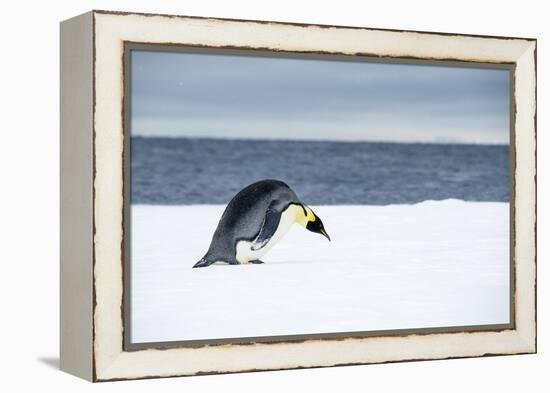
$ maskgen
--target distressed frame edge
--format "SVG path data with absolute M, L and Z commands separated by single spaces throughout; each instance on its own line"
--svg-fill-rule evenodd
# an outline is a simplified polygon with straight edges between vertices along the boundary
M 515 281 L 515 290 L 516 328 L 529 353 L 537 353 L 537 201 L 537 59 L 537 41 L 533 40 L 526 46 L 525 50 L 517 60 L 516 67 L 521 68 L 521 72 L 516 77 L 515 83 L 516 87 L 515 116 L 516 130 L 514 144 L 516 165 L 514 180 L 515 184 L 514 191 L 515 210 L 514 217 L 516 235 L 514 239 Z M 523 133 L 522 137 L 517 137 L 519 132 Z M 524 259 L 526 253 L 529 258 Z M 517 279 L 519 273 L 521 280 Z M 517 210 L 523 210 L 522 214 Z
M 507 36 L 478 34 L 456 33 L 421 30 L 397 29 L 369 27 L 350 25 L 337 25 L 317 23 L 278 21 L 255 19 L 232 18 L 216 17 L 213 16 L 209 17 L 193 15 L 176 14 L 154 13 L 131 11 L 119 11 L 100 9 L 95 9 L 91 11 L 95 14 L 129 16 L 134 15 L 139 16 L 172 18 L 201 20 L 208 21 L 237 22 L 273 25 L 292 26 L 305 28 L 310 27 L 316 27 L 326 29 L 346 29 L 365 30 L 387 32 L 408 33 L 429 34 L 454 37 L 488 38 L 492 39 L 513 40 L 537 41 L 537 38 L 531 37 Z
M 524 351 L 509 353 L 484 353 L 477 355 L 447 356 L 424 358 L 410 358 L 399 360 L 387 360 L 367 362 L 360 362 L 340 363 L 328 365 L 319 365 L 293 366 L 278 368 L 254 368 L 238 370 L 218 371 L 209 371 L 192 373 L 170 374 L 155 374 L 132 377 L 128 377 L 94 378 L 91 382 L 99 383 L 129 381 L 156 379 L 191 377 L 197 377 L 217 375 L 239 374 L 265 372 L 289 371 L 296 370 L 321 369 L 340 367 L 363 366 L 401 363 L 422 362 L 442 361 L 447 360 L 459 360 L 479 358 L 493 358 L 509 356 L 533 355 L 538 352 L 526 350 Z
M 522 335 L 518 335 L 516 330 L 517 339 L 521 341 L 523 349 L 515 352 L 507 353 L 489 353 L 473 355 L 456 356 L 456 358 L 480 356 L 493 356 L 511 354 L 532 353 L 536 352 L 536 310 L 534 310 L 534 319 L 535 327 L 534 336 L 530 334 Z M 108 372 L 98 377 L 94 374 L 94 380 L 99 381 L 127 379 L 162 377 L 174 376 L 193 375 L 209 374 L 212 372 L 199 372 L 187 374 L 178 373 L 166 375 L 157 375 L 125 377 L 108 376 Z M 455 356 L 443 356 L 441 357 L 432 357 L 424 359 L 409 359 L 382 361 L 363 362 L 350 364 L 365 364 L 407 361 L 414 360 L 432 360 L 446 358 L 455 358 Z M 535 68 L 534 72 L 535 84 L 534 88 L 536 89 L 536 40 L 527 38 L 527 42 L 534 41 L 533 51 L 535 55 Z M 535 148 L 536 150 L 536 96 L 534 97 L 535 113 L 534 124 Z M 225 373 L 251 371 L 260 371 L 262 370 L 248 369 L 247 370 L 227 371 L 217 371 L 212 373 Z M 331 365 L 322 365 L 318 366 L 312 365 L 305 366 L 306 368 L 315 367 L 325 367 L 336 366 L 340 364 L 335 364 Z M 535 275 L 534 277 L 536 285 L 536 249 L 534 250 L 535 262 Z M 291 367 L 275 368 L 278 369 L 301 368 L 304 366 L 297 366 Z M 113 364 L 118 363 L 120 356 L 113 360 Z M 535 217 L 533 217 L 536 221 L 536 199 L 535 202 Z M 107 14 L 112 15 L 117 13 L 110 12 Z M 275 24 L 283 24 L 285 23 L 273 22 Z M 495 37 L 499 39 L 506 39 L 502 37 Z M 536 174 L 536 161 L 535 163 L 535 176 Z M 459 35 L 451 34 L 453 36 L 461 36 Z M 271 370 L 271 368 L 266 368 L 265 370 Z M 194 17 L 184 17 L 192 19 Z M 207 20 L 212 18 L 203 18 Z M 435 33 L 426 33 L 430 35 Z M 536 235 L 536 226 L 534 232 Z M 132 12 L 128 14 L 134 15 Z M 526 332 L 521 329 L 524 334 Z M 462 36 L 470 36 L 468 35 L 461 35 Z M 370 30 L 366 28 L 361 29 Z M 534 300 L 536 301 L 536 296 Z

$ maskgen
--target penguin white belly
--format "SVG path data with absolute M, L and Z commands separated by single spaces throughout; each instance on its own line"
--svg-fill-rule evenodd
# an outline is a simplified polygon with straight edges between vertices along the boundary
M 281 214 L 281 218 L 277 229 L 274 234 L 265 246 L 258 250 L 251 250 L 252 242 L 248 241 L 238 241 L 236 249 L 236 258 L 239 263 L 244 264 L 258 260 L 266 254 L 289 230 L 296 220 L 298 214 L 303 214 L 303 209 L 296 205 L 291 205 Z

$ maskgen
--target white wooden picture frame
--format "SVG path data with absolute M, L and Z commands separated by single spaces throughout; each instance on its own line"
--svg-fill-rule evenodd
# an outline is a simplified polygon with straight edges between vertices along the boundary
M 61 23 L 61 361 L 62 370 L 91 381 L 100 381 L 346 365 L 530 353 L 536 351 L 536 39 L 494 37 L 283 23 L 98 11 L 92 11 Z M 371 335 L 318 336 L 247 342 L 219 342 L 151 348 L 130 346 L 125 340 L 125 230 L 125 137 L 124 128 L 125 46 L 131 44 L 177 46 L 342 56 L 358 56 L 380 60 L 421 60 L 505 65 L 513 69 L 512 160 L 511 224 L 512 320 L 508 326 L 484 328 L 393 332 Z

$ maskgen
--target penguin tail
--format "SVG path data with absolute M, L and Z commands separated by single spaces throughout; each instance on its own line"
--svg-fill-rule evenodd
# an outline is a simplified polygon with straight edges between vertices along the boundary
M 197 262 L 193 267 L 194 268 L 206 267 L 211 265 L 212 263 L 213 262 L 206 259 L 207 258 L 203 258 Z

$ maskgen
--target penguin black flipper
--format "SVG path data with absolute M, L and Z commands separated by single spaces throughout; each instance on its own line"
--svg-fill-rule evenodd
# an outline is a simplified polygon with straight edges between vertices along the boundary
M 275 199 L 269 206 L 267 210 L 260 230 L 258 234 L 251 244 L 251 249 L 255 251 L 262 249 L 269 241 L 275 233 L 279 225 L 281 218 L 282 213 L 287 204 L 283 204 L 279 201 Z

